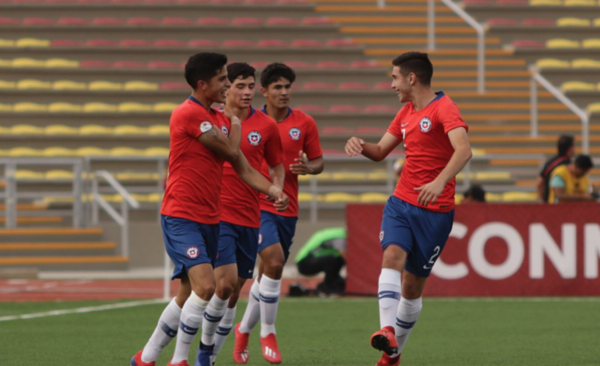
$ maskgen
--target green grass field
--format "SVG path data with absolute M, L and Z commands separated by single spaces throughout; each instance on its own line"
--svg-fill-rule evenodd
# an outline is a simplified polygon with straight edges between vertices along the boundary
M 469 299 L 425 299 L 423 311 L 403 353 L 402 365 L 437 366 L 481 366 L 485 365 L 520 366 L 596 366 L 600 364 L 600 299 L 501 300 Z M 74 314 L 0 322 L 0 366 L 127 366 L 132 355 L 142 347 L 153 330 L 164 304 L 149 305 L 83 314 Z M 369 347 L 369 337 L 378 327 L 378 300 L 373 299 L 283 299 L 280 305 L 277 325 L 279 342 L 285 365 L 350 365 L 373 366 L 380 354 Z M 66 303 L 0 303 L 0 316 L 15 315 L 106 304 L 106 302 L 70 302 Z M 251 337 L 249 365 L 268 365 L 260 353 L 258 328 Z M 233 344 L 231 335 L 217 361 L 217 365 L 234 365 L 231 356 Z M 174 341 L 159 358 L 157 365 L 165 366 L 173 351 Z M 237 318 L 241 318 L 246 302 L 239 304 Z M 194 360 L 196 349 L 190 355 L 190 360 Z

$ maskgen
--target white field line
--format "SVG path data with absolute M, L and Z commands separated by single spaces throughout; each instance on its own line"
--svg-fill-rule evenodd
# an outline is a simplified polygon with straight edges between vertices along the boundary
M 104 305 L 61 310 L 56 310 L 44 312 L 10 316 L 0 317 L 0 322 L 4 322 L 16 320 L 22 320 L 55 316 L 71 314 L 79 314 L 103 311 L 126 308 L 164 303 L 166 301 L 162 299 L 152 299 L 150 300 L 145 300 L 111 304 Z

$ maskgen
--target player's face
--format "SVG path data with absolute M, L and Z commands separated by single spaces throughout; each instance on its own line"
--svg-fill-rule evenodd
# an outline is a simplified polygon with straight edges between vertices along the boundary
M 261 87 L 261 92 L 263 96 L 267 99 L 267 103 L 271 106 L 275 108 L 280 109 L 288 108 L 290 99 L 292 85 L 290 81 L 285 78 L 280 78 L 278 81 L 271 84 L 266 89 Z
M 584 176 L 588 173 L 589 170 L 585 170 L 580 168 L 576 166 L 575 166 L 573 170 L 573 174 L 575 177 L 580 178 Z
M 208 83 L 200 81 L 200 84 L 203 92 L 207 98 L 215 103 L 224 103 L 226 98 L 227 92 L 231 85 L 227 77 L 227 70 L 225 67 L 218 71 L 216 75 L 212 77 Z
M 240 76 L 232 83 L 227 95 L 227 99 L 226 104 L 236 108 L 247 108 L 251 105 L 253 97 L 255 90 L 255 78 L 251 76 L 244 79 L 243 76 Z
M 412 88 L 410 81 L 411 77 L 411 74 L 404 76 L 401 74 L 399 66 L 394 66 L 392 72 L 392 89 L 394 89 L 398 95 L 400 102 L 405 103 L 411 100 L 411 96 Z

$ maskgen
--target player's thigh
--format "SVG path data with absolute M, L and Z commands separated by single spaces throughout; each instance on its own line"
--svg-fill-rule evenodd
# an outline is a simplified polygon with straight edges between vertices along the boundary
M 214 272 L 216 283 L 216 292 L 219 297 L 224 298 L 230 297 L 234 291 L 237 283 L 237 272 L 238 272 L 236 263 L 231 263 L 214 268 Z
M 267 247 L 262 250 L 259 254 L 263 268 L 265 269 L 267 268 L 282 267 L 285 263 L 285 257 L 283 249 L 280 243 L 275 243 Z
M 226 222 L 220 222 L 220 228 L 218 250 L 218 255 L 215 261 L 215 273 L 218 279 L 217 270 L 217 269 L 223 266 L 234 264 L 237 262 L 237 247 L 241 239 L 239 231 L 237 226 Z M 221 275 L 225 271 L 218 271 Z
M 240 234 L 239 239 L 236 244 L 237 271 L 237 277 L 245 279 L 252 279 L 255 267 L 259 243 L 259 228 L 240 227 Z
M 384 209 L 379 239 L 383 250 L 383 257 L 382 268 L 389 268 L 401 271 L 407 258 L 412 251 L 415 243 L 414 237 L 407 215 L 407 210 L 406 203 L 393 196 L 388 201 Z
M 284 253 L 285 262 L 287 262 L 294 239 L 295 236 L 296 226 L 298 218 L 296 217 L 289 217 L 279 216 L 277 222 L 277 226 L 279 233 L 280 242 L 282 249 Z
M 192 290 L 201 298 L 206 301 L 210 301 L 214 293 L 215 289 L 215 280 L 213 268 L 212 264 L 208 263 L 204 263 L 191 267 L 188 271 L 188 276 L 190 280 Z

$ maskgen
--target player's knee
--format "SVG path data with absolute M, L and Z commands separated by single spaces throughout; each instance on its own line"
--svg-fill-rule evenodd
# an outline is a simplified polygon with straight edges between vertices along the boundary
M 265 262 L 264 275 L 265 273 L 268 277 L 273 279 L 277 279 L 281 278 L 285 261 L 284 258 L 272 258 L 269 262 Z
M 202 284 L 197 284 L 193 286 L 193 290 L 201 299 L 206 300 L 210 300 L 214 294 L 215 292 L 215 284 L 213 283 L 200 283 Z
M 383 256 L 383 261 L 382 268 L 390 268 L 399 270 L 403 267 L 403 263 L 406 255 L 404 251 L 400 247 L 393 245 L 391 245 L 384 251 Z
M 235 289 L 235 284 L 233 284 L 229 282 L 221 281 L 223 282 L 220 282 L 215 291 L 218 297 L 222 299 L 226 299 L 231 297 Z

